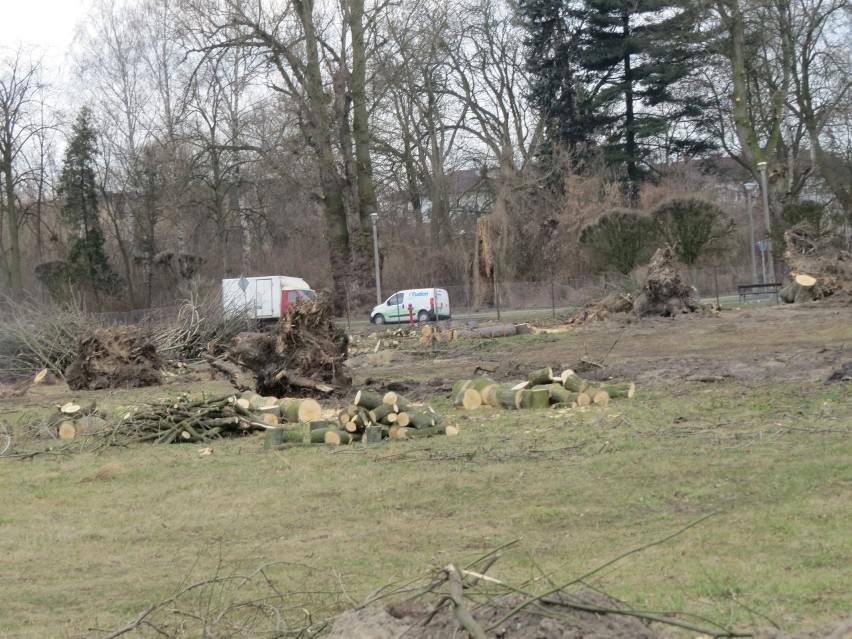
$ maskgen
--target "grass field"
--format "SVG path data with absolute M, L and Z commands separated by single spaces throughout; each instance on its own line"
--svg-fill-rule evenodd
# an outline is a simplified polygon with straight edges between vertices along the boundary
M 220 442 L 204 457 L 197 446 L 103 446 L 94 438 L 75 439 L 69 446 L 36 438 L 44 411 L 69 398 L 67 387 L 34 387 L 24 398 L 4 399 L 0 416 L 13 436 L 13 452 L 40 451 L 0 459 L 3 496 L 0 511 L 0 639 L 104 637 L 177 592 L 183 593 L 154 619 L 173 636 L 270 636 L 267 626 L 225 631 L 224 611 L 271 595 L 280 627 L 303 628 L 360 603 L 379 589 L 393 590 L 425 580 L 448 561 L 470 562 L 506 545 L 488 574 L 536 593 L 554 588 L 695 523 L 671 540 L 628 555 L 589 576 L 586 582 L 640 609 L 694 614 L 740 630 L 773 625 L 790 630 L 814 628 L 844 617 L 852 610 L 849 570 L 852 560 L 852 385 L 797 379 L 723 379 L 711 384 L 677 380 L 639 385 L 638 397 L 583 411 L 464 411 L 452 407 L 441 393 L 427 399 L 461 429 L 460 436 L 332 448 L 321 446 L 265 451 L 260 435 Z M 193 381 L 154 390 L 92 393 L 103 407 L 118 408 L 183 391 L 215 395 L 228 390 L 222 382 Z M 591 339 L 569 333 L 546 336 L 548 347 L 578 350 Z M 848 348 L 852 330 L 841 322 L 832 336 L 819 338 L 831 348 Z M 499 342 L 500 356 L 508 359 L 530 347 L 530 337 Z M 425 380 L 440 373 L 434 359 L 423 358 L 415 375 Z M 233 579 L 262 567 L 262 575 L 244 583 Z M 125 636 L 157 636 L 151 627 Z M 199 619 L 206 620 L 209 635 L 197 634 Z

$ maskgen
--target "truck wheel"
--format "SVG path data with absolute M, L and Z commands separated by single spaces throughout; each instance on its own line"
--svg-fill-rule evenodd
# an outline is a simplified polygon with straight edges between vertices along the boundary
M 430 315 L 427 311 L 423 310 L 418 313 L 418 314 L 417 318 L 418 322 L 425 322 L 430 320 Z
M 375 314 L 377 315 L 373 316 L 372 320 L 375 325 L 381 325 L 385 324 L 385 319 L 383 315 L 381 314 Z

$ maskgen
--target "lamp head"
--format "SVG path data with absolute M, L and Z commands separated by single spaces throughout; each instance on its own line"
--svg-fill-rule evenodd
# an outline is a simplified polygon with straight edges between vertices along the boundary
M 767 169 L 768 163 L 765 161 L 761 161 L 757 163 L 756 167 L 758 171 L 764 171 Z
M 375 212 L 370 213 L 370 218 L 373 224 L 376 224 L 378 220 L 378 213 L 374 211 Z
M 743 187 L 747 193 L 753 193 L 757 187 L 758 186 L 756 182 L 750 182 L 743 184 Z

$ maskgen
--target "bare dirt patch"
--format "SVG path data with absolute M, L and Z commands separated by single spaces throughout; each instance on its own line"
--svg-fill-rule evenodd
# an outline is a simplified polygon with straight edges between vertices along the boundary
M 381 386 L 405 381 L 405 391 L 413 395 L 441 394 L 458 379 L 471 376 L 484 362 L 490 369 L 489 376 L 501 382 L 525 377 L 529 371 L 550 365 L 553 369 L 572 368 L 591 380 L 626 379 L 641 384 L 668 384 L 690 381 L 711 383 L 728 379 L 750 384 L 797 381 L 824 381 L 852 358 L 852 304 L 846 299 L 830 303 L 758 306 L 715 312 L 680 314 L 672 318 L 652 317 L 638 319 L 625 314 L 613 315 L 608 321 L 546 329 L 520 343 L 509 343 L 505 339 L 481 340 L 475 348 L 463 342 L 446 344 L 434 353 L 406 346 L 351 357 L 349 363 L 356 376 L 356 384 Z

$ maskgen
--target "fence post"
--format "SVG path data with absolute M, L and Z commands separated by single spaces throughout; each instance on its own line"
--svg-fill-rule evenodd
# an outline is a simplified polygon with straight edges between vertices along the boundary
M 552 312 L 552 317 L 554 318 L 556 317 L 555 308 L 555 299 L 554 282 L 553 278 L 551 278 L 550 285 Z
M 500 291 L 497 276 L 494 279 L 494 293 L 495 303 L 497 314 L 497 318 L 498 322 L 501 318 L 500 299 Z

